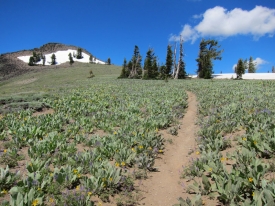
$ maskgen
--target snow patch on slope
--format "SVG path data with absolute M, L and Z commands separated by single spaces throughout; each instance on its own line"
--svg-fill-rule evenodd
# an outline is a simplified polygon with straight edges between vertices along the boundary
M 53 53 L 47 54 L 45 56 L 46 58 L 45 65 L 51 65 L 51 58 L 52 54 L 55 54 L 56 58 L 57 65 L 59 65 L 66 62 L 69 62 L 69 53 L 73 54 L 72 55 L 72 57 L 74 53 L 77 54 L 77 50 L 74 50 L 70 49 L 66 51 L 58 51 Z M 75 61 L 81 62 L 84 63 L 89 63 L 90 61 L 89 59 L 90 57 L 91 56 L 83 52 L 82 53 L 83 58 L 81 59 L 77 59 L 73 57 L 74 62 Z M 32 56 L 21 56 L 17 58 L 19 59 L 25 62 L 25 63 L 29 63 L 29 58 Z M 94 63 L 99 64 L 106 64 L 106 63 L 100 60 L 94 58 L 93 61 Z M 43 59 L 36 64 L 43 64 Z

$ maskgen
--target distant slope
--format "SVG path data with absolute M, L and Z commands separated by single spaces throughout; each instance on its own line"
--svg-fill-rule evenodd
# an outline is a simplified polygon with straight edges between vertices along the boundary
M 71 50 L 75 50 L 75 51 L 79 48 L 81 48 L 83 53 L 85 53 L 85 57 L 91 55 L 92 54 L 83 48 L 71 45 L 67 45 L 59 43 L 48 43 L 46 44 L 45 44 L 39 48 L 35 48 L 30 50 L 25 50 L 9 53 L 1 54 L 0 59 L 0 81 L 3 80 L 8 79 L 15 76 L 23 74 L 30 71 L 44 69 L 51 66 L 45 66 L 45 67 L 40 65 L 36 66 L 30 66 L 29 67 L 28 62 L 20 60 L 18 57 L 26 57 L 26 59 L 34 53 L 32 52 L 41 53 L 46 56 L 46 61 L 50 61 L 51 60 L 48 56 L 52 54 L 57 52 Z M 56 65 L 53 67 L 60 68 L 67 67 L 70 65 L 67 63 L 62 62 L 62 64 Z M 97 59 L 96 63 L 99 62 L 104 62 L 102 61 Z

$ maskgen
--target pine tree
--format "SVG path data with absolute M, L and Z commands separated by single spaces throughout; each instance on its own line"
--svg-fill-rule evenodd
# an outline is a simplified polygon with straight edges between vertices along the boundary
M 43 62 L 43 66 L 45 66 L 46 58 L 45 54 L 43 57 L 42 55 L 43 59 L 42 57 Z
M 168 78 L 170 75 L 173 64 L 173 55 L 171 45 L 168 45 L 167 48 L 166 64 L 166 65 L 164 73 L 165 78 Z
M 154 56 L 153 49 L 149 48 L 146 54 L 146 56 L 144 64 L 144 74 L 143 78 L 146 79 L 152 79 L 154 78 L 153 63 Z
M 132 68 L 130 69 L 130 73 L 129 77 L 132 78 L 140 78 L 142 74 L 142 70 L 141 65 L 142 58 L 139 52 L 139 50 L 138 46 L 135 45 L 134 52 L 132 59 L 131 58 Z
M 212 78 L 213 70 L 213 65 L 212 60 L 220 60 L 222 59 L 221 55 L 223 51 L 224 50 L 218 50 L 220 46 L 216 40 L 206 40 L 202 39 L 200 43 L 199 57 L 195 60 L 198 62 L 198 70 L 197 68 L 198 77 L 201 78 L 209 79 Z
M 130 73 L 127 65 L 127 61 L 125 57 L 124 60 L 122 67 L 121 73 L 119 77 L 120 78 L 128 78 L 128 77 Z
M 90 55 L 89 59 L 90 63 L 94 63 L 93 60 L 94 59 L 93 55 Z
M 110 65 L 111 65 L 111 59 L 109 57 L 107 60 L 107 64 Z
M 56 58 L 55 54 L 52 54 L 51 59 L 52 59 L 51 64 L 52 65 L 56 65 Z
M 155 79 L 157 79 L 159 75 L 159 71 L 158 73 L 159 67 L 157 62 L 157 58 L 158 57 L 154 56 L 153 61 L 152 69 L 153 73 L 152 71 L 153 75 L 152 78 Z
M 162 64 L 159 69 L 159 79 L 165 79 L 165 76 L 166 66 Z
M 236 67 L 235 68 L 235 72 L 237 76 L 237 79 L 242 79 L 242 75 L 245 74 L 245 68 L 244 61 L 241 59 L 239 59 Z
M 34 57 L 32 55 L 29 59 L 29 61 L 28 65 L 30 66 L 34 66 Z
M 83 58 L 82 53 L 82 49 L 80 48 L 77 49 L 77 54 L 76 58 L 78 59 L 82 59 Z
M 73 58 L 71 53 L 69 53 L 68 57 L 69 55 L 69 62 L 71 66 L 74 62 Z
M 179 61 L 177 66 L 177 70 L 175 75 L 175 79 L 185 79 L 186 75 L 185 66 L 185 62 L 183 60 L 184 55 L 183 52 L 183 41 L 181 38 L 180 47 L 180 54 Z
M 248 69 L 248 73 L 255 73 L 256 71 L 256 65 L 253 61 L 253 58 L 251 57 L 249 58 Z

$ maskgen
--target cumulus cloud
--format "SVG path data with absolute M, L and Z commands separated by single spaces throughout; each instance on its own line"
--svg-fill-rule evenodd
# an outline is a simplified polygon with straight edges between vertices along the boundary
M 261 65 L 265 64 L 269 63 L 268 62 L 258 57 L 254 60 L 252 61 L 256 64 L 256 68 L 259 69 Z
M 193 27 L 187 24 L 183 26 L 183 28 L 179 35 L 171 35 L 170 40 L 178 39 L 181 34 L 185 41 L 189 41 L 195 42 L 197 38 L 202 37 L 208 36 L 221 37 L 225 38 L 230 36 L 239 35 L 252 35 L 255 40 L 256 40 L 265 35 L 272 37 L 275 32 L 275 9 L 271 9 L 266 7 L 261 6 L 257 6 L 253 9 L 249 11 L 238 8 L 228 11 L 225 8 L 218 6 L 207 10 L 201 15 L 195 15 L 192 17 L 196 19 L 203 18 L 198 24 Z

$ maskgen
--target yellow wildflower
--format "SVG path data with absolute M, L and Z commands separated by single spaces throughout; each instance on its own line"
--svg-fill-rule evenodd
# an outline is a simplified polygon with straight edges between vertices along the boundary
M 157 152 L 162 153 L 163 153 L 163 150 L 160 150 Z
M 254 196 L 254 192 L 252 192 L 252 198 Z
M 256 146 L 257 142 L 257 141 L 253 141 L 253 142 Z
M 195 153 L 198 155 L 201 153 L 198 151 Z
M 76 169 L 74 169 L 73 172 L 74 174 L 78 174 L 78 170 Z
M 212 172 L 213 169 L 211 168 L 209 168 L 209 172 Z
M 223 157 L 219 160 L 222 161 L 223 162 L 224 161 L 228 159 L 224 157 Z
M 115 130 L 113 134 L 116 135 L 117 133 Z
M 50 173 L 51 178 L 53 175 L 53 173 Z
M 111 177 L 108 179 L 111 181 L 114 179 Z
M 121 166 L 125 166 L 126 165 L 125 162 L 121 162 Z
M 158 128 L 157 127 L 155 131 L 158 132 Z
M 39 202 L 36 198 L 34 201 L 33 199 L 32 206 L 36 206 L 40 203 Z
M 21 139 L 24 141 L 27 139 L 25 138 Z
M 103 183 L 105 180 L 106 182 L 106 178 L 102 178 Z
M 80 190 L 80 186 L 78 185 L 76 188 L 77 191 Z
M 8 152 L 7 151 L 7 149 L 4 149 L 4 153 Z
M 132 148 L 132 151 L 135 152 L 135 150 L 136 149 Z
M 81 174 L 78 174 L 77 177 L 80 178 L 81 178 Z
M 251 177 L 248 178 L 249 182 L 253 182 L 253 178 Z
M 54 203 L 54 201 L 55 203 L 54 198 L 50 198 L 49 201 L 49 203 Z
M 39 186 L 37 190 L 40 191 L 41 191 L 41 188 Z
M 244 137 L 243 136 L 242 140 L 245 141 L 248 139 Z
M 88 192 L 88 196 L 91 196 L 92 194 L 92 192 Z
M 150 150 L 152 150 L 152 147 L 147 148 Z
M 115 164 L 116 167 L 119 167 L 120 165 L 117 161 Z
M 143 146 L 141 145 L 139 145 L 139 149 L 143 149 Z
M 4 189 L 0 192 L 3 194 L 8 194 L 8 191 Z

